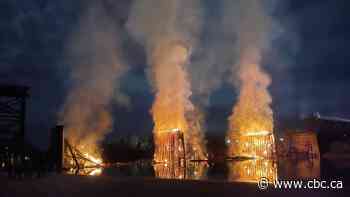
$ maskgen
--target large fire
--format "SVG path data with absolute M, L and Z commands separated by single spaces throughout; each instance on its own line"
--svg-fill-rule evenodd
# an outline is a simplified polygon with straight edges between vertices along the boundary
M 65 55 L 65 61 L 69 66 L 70 76 L 68 93 L 60 113 L 60 118 L 65 128 L 65 135 L 74 149 L 81 153 L 79 158 L 86 158 L 79 161 L 81 166 L 91 165 L 89 163 L 101 163 L 101 156 L 97 146 L 104 138 L 106 134 L 112 131 L 113 125 L 113 118 L 111 112 L 111 105 L 116 104 L 123 105 L 127 103 L 125 96 L 120 90 L 120 80 L 122 76 L 127 70 L 127 66 L 123 62 L 120 53 L 119 31 L 110 14 L 106 14 L 105 5 L 100 1 L 91 1 L 82 12 L 75 29 L 67 39 Z
M 200 1 L 196 0 L 188 0 L 184 1 L 174 0 L 157 0 L 152 3 L 147 0 L 137 0 L 131 8 L 128 20 L 127 28 L 133 37 L 145 47 L 150 74 L 151 84 L 155 93 L 155 99 L 151 109 L 154 125 L 153 130 L 155 147 L 154 160 L 157 162 L 169 162 L 170 158 L 166 158 L 163 151 L 174 151 L 180 148 L 175 145 L 175 149 L 167 150 L 167 146 L 174 142 L 173 130 L 177 130 L 177 136 L 183 135 L 183 142 L 178 144 L 184 143 L 186 159 L 199 160 L 205 159 L 206 153 L 202 131 L 198 125 L 201 125 L 201 116 L 195 115 L 199 111 L 194 105 L 191 100 L 191 82 L 188 72 L 188 64 L 190 63 L 191 49 L 195 49 L 201 29 L 201 18 Z
M 190 85 L 185 68 L 185 65 L 188 59 L 189 51 L 184 45 L 176 42 L 162 42 L 154 49 L 152 59 L 154 81 L 156 89 L 156 97 L 151 111 L 153 116 L 154 124 L 154 135 L 155 147 L 154 160 L 157 162 L 166 162 L 175 159 L 204 159 L 204 152 L 202 144 L 202 139 L 196 139 L 196 135 L 192 134 L 195 132 L 199 132 L 201 131 L 190 129 L 192 124 L 186 115 L 194 111 L 194 107 L 189 98 L 191 94 Z
M 183 134 L 180 129 L 176 128 L 162 133 L 155 133 L 154 137 L 157 142 L 162 144 L 155 147 L 154 160 L 154 161 L 158 163 L 172 161 L 184 162 L 185 158 L 186 158 L 185 154 L 185 149 L 184 138 Z
M 265 7 L 265 2 L 258 0 L 240 0 L 239 3 L 233 2 L 230 12 L 233 13 L 231 20 L 234 28 L 233 31 L 237 37 L 237 42 L 235 49 L 237 60 L 236 64 L 232 68 L 234 83 L 239 90 L 238 100 L 232 110 L 232 114 L 229 118 L 229 129 L 227 139 L 231 142 L 229 147 L 228 154 L 229 157 L 243 156 L 244 157 L 270 157 L 274 155 L 275 149 L 273 133 L 273 112 L 271 108 L 272 99 L 268 90 L 271 80 L 270 76 L 263 68 L 263 56 L 269 48 L 272 23 L 270 16 Z
M 233 107 L 233 112 L 229 119 L 229 132 L 227 141 L 229 142 L 228 157 L 253 157 L 272 158 L 275 154 L 275 146 L 273 132 L 273 114 L 270 106 L 271 98 L 267 88 L 270 83 L 270 77 L 256 64 L 250 64 L 243 61 L 240 67 L 239 77 L 240 81 L 240 92 L 237 104 Z
M 231 157 L 235 157 L 266 158 L 273 158 L 275 155 L 274 141 L 274 137 L 272 133 L 265 134 L 263 133 L 258 133 L 255 135 L 231 135 L 231 140 L 229 140 L 229 145 L 230 143 L 229 150 L 229 156 Z
M 88 152 L 92 150 L 93 149 L 87 149 L 83 148 L 86 146 L 73 146 L 67 141 L 69 140 L 65 140 L 64 158 L 64 169 L 68 169 L 68 173 L 75 174 L 85 175 L 89 175 L 93 176 L 100 175 L 102 172 L 102 167 L 104 166 L 103 161 L 99 152 L 96 151 L 92 152 Z

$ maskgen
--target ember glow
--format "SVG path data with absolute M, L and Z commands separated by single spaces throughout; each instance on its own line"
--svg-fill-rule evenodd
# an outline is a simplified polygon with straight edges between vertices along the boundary
M 87 153 L 85 153 L 84 156 L 88 159 L 99 165 L 103 164 L 102 163 L 102 160 L 103 159 L 99 158 L 92 156 Z
M 67 139 L 66 141 L 65 139 L 64 158 L 64 167 L 65 169 L 69 169 L 68 173 L 74 174 L 87 175 L 97 175 L 101 174 L 102 170 L 102 168 L 104 165 L 102 160 L 98 152 L 94 154 L 93 154 L 86 152 L 82 146 L 78 147 L 71 146 Z
M 67 174 L 75 175 L 90 176 L 98 176 L 102 174 L 103 170 L 103 168 L 101 167 L 97 167 L 93 168 L 85 168 L 78 171 L 75 170 L 77 169 L 71 168 L 67 171 Z
M 249 135 L 231 134 L 230 136 L 229 151 L 229 156 L 232 157 L 240 157 L 261 158 L 272 158 L 275 156 L 274 137 L 272 133 L 268 133 L 266 134 L 262 133 L 260 134 L 258 133 L 253 135 Z
M 93 169 L 91 172 L 90 171 L 88 175 L 91 176 L 96 176 L 101 175 L 102 171 L 102 168 L 97 168 Z

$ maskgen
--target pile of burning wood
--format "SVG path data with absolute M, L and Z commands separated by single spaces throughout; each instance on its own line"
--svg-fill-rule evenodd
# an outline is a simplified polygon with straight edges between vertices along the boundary
M 69 173 L 79 174 L 86 175 L 96 175 L 100 174 L 102 170 L 103 164 L 102 160 L 93 156 L 88 153 L 84 153 L 82 152 L 77 148 L 71 145 L 67 140 L 64 141 L 65 146 L 64 151 L 63 164 L 64 168 L 68 170 Z

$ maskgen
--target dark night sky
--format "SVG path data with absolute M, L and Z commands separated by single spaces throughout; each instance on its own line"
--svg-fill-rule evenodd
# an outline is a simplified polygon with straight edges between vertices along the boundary
M 350 46 L 350 40 L 348 36 L 350 32 L 350 2 L 346 0 L 310 0 L 304 1 L 286 0 L 276 5 L 275 20 L 279 22 L 283 28 L 283 32 L 272 44 L 272 49 L 268 55 L 265 66 L 272 76 L 273 82 L 271 89 L 274 101 L 273 106 L 275 113 L 276 119 L 297 117 L 316 112 L 326 115 L 350 118 L 350 95 L 348 87 L 350 70 L 348 63 L 349 52 L 346 46 Z M 26 85 L 31 87 L 31 94 L 28 107 L 28 127 L 27 136 L 30 141 L 45 148 L 49 128 L 57 122 L 57 114 L 64 100 L 69 82 L 69 65 L 64 64 L 65 43 L 72 30 L 76 26 L 81 12 L 89 1 L 53 0 L 1 0 L 0 5 L 0 83 Z M 152 127 L 151 118 L 148 113 L 153 98 L 151 88 L 146 79 L 144 68 L 146 67 L 144 49 L 129 37 L 124 27 L 132 1 L 124 0 L 105 0 L 106 6 L 120 25 L 123 36 L 123 49 L 131 69 L 122 81 L 122 89 L 130 96 L 132 105 L 127 109 L 115 106 L 114 112 L 115 124 L 115 134 L 150 134 Z M 226 119 L 231 110 L 235 97 L 234 91 L 228 84 L 224 84 L 210 96 L 210 104 L 207 109 L 208 115 L 209 132 L 224 132 Z M 220 14 L 219 1 L 205 0 L 206 15 L 214 20 L 205 20 L 204 29 L 212 27 L 211 22 L 219 20 Z M 211 32 L 211 37 L 216 37 L 215 33 Z

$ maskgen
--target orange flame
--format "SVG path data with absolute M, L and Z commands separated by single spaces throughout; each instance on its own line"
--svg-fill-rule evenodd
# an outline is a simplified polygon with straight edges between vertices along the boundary
M 240 92 L 237 104 L 234 106 L 232 114 L 229 118 L 229 132 L 228 137 L 231 143 L 229 147 L 228 154 L 230 157 L 235 156 L 262 157 L 271 157 L 275 154 L 273 131 L 273 114 L 270 105 L 271 101 L 271 97 L 267 89 L 270 83 L 270 77 L 262 70 L 258 64 L 250 64 L 244 61 L 240 66 L 239 76 L 240 82 Z
M 191 90 L 190 84 L 185 67 L 184 67 L 188 59 L 189 51 L 183 44 L 165 41 L 167 42 L 159 42 L 157 47 L 154 49 L 152 59 L 154 84 L 156 91 L 156 97 L 151 111 L 154 123 L 154 139 L 156 148 L 154 157 L 156 161 L 164 160 L 165 157 L 161 156 L 160 150 L 165 149 L 160 146 L 169 146 L 170 137 L 160 137 L 162 134 L 174 131 L 183 133 L 186 152 L 193 149 L 198 157 L 202 157 L 204 151 L 201 147 L 202 140 L 193 139 L 193 132 L 201 132 L 190 129 L 192 123 L 187 119 L 187 114 L 193 112 L 195 108 L 190 100 Z M 174 149 L 182 148 L 180 146 Z M 189 152 L 190 156 L 194 154 Z

